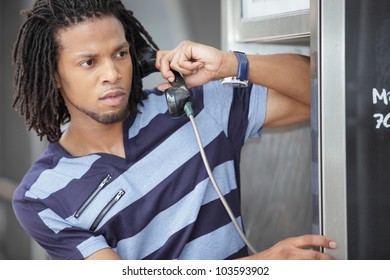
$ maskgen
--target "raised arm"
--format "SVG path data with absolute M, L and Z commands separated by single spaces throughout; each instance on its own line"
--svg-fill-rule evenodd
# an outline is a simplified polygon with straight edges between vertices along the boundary
M 301 55 L 291 54 L 257 55 L 252 55 L 248 54 L 247 56 L 249 63 L 249 81 L 269 88 L 269 93 L 267 105 L 267 113 L 264 125 L 266 127 L 271 127 L 288 125 L 306 120 L 310 118 L 310 71 L 309 58 Z M 187 86 L 191 87 L 204 84 L 212 80 L 216 80 L 237 75 L 238 61 L 234 52 L 224 52 L 211 47 L 189 41 L 184 41 L 176 48 L 170 51 L 160 51 L 157 56 L 156 66 L 161 72 L 163 77 L 168 80 L 173 78 L 171 68 L 180 72 L 185 75 Z

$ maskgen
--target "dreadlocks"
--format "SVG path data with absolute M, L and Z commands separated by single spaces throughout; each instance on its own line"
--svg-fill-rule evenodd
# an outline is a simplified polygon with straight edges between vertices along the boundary
M 13 62 L 15 66 L 14 83 L 15 92 L 13 106 L 24 118 L 29 131 L 33 128 L 41 139 L 45 136 L 49 142 L 58 141 L 61 136 L 61 125 L 70 121 L 70 116 L 63 99 L 56 86 L 54 74 L 57 69 L 57 59 L 59 47 L 56 37 L 58 30 L 87 20 L 91 18 L 113 15 L 122 23 L 128 41 L 130 45 L 130 52 L 133 64 L 133 77 L 132 90 L 129 100 L 130 109 L 134 109 L 138 103 L 142 104 L 143 99 L 141 70 L 138 66 L 136 50 L 149 47 L 157 51 L 158 47 L 141 24 L 133 15 L 132 11 L 126 10 L 120 0 L 37 0 L 31 10 L 21 12 L 28 17 L 19 31 L 13 52 Z

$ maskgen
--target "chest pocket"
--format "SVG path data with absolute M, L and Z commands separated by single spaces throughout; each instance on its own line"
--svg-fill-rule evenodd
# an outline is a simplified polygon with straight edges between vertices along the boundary
M 96 230 L 99 225 L 108 214 L 110 211 L 119 201 L 125 194 L 125 191 L 122 189 L 116 189 L 114 185 L 110 185 L 110 190 L 105 189 L 112 177 L 108 173 L 104 178 L 91 194 L 84 201 L 74 214 L 72 218 L 77 226 L 94 231 Z

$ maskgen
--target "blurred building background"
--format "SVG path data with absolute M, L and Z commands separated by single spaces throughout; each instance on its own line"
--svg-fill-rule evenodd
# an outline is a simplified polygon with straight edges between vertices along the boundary
M 242 182 L 243 216 L 249 238 L 258 250 L 262 250 L 287 237 L 311 232 L 312 221 L 310 179 L 311 146 L 310 135 L 310 125 L 306 123 L 295 127 L 284 129 L 265 131 L 262 138 L 248 143 L 243 149 L 241 178 Z M 0 90 L 1 94 L 0 111 L 0 259 L 45 259 L 46 255 L 23 231 L 14 217 L 10 200 L 14 189 L 32 163 L 44 149 L 46 143 L 40 141 L 33 132 L 27 132 L 22 120 L 12 108 L 12 97 L 13 91 L 12 82 L 13 70 L 11 62 L 11 53 L 18 29 L 23 21 L 23 17 L 19 16 L 19 10 L 32 7 L 33 0 L 0 1 Z M 263 53 L 291 52 L 309 55 L 309 43 L 297 45 L 246 43 L 237 43 L 229 35 L 232 31 L 231 11 L 227 6 L 232 0 L 141 0 L 124 0 L 125 5 L 132 10 L 162 49 L 171 49 L 183 40 L 188 39 L 226 50 L 240 49 L 248 52 Z M 145 87 L 151 87 L 162 81 L 158 74 L 154 74 L 145 81 Z

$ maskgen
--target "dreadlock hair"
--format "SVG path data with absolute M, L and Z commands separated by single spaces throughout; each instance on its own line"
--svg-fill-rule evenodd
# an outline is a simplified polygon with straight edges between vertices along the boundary
M 142 72 L 138 65 L 137 50 L 148 47 L 158 51 L 158 48 L 146 30 L 134 16 L 132 11 L 126 9 L 120 0 L 37 0 L 31 10 L 21 12 L 28 18 L 20 28 L 13 51 L 13 62 L 15 67 L 14 80 L 14 86 L 15 90 L 13 106 L 24 118 L 28 130 L 34 129 L 41 139 L 46 135 L 48 142 L 54 142 L 59 140 L 61 136 L 61 125 L 70 121 L 70 116 L 54 79 L 54 74 L 57 69 L 57 61 L 59 46 L 56 36 L 59 29 L 68 27 L 92 18 L 97 18 L 111 15 L 117 18 L 123 25 L 126 37 L 130 46 L 130 53 L 133 64 L 132 90 L 129 100 L 130 109 L 135 109 L 137 104 L 141 104 L 144 97 L 142 86 Z

